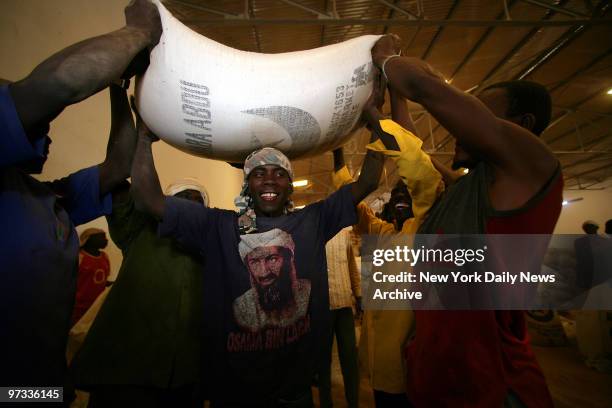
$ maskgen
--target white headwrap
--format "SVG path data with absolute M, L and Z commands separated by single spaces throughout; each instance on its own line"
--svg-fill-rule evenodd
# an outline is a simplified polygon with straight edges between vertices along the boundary
M 184 178 L 175 181 L 166 188 L 165 195 L 173 196 L 181 192 L 188 190 L 192 190 L 199 191 L 203 199 L 204 204 L 207 208 L 209 205 L 209 199 L 208 194 L 205 188 L 201 185 L 197 179 L 193 178 Z
M 240 256 L 243 261 L 247 255 L 257 248 L 262 247 L 272 247 L 270 246 L 284 247 L 290 250 L 293 255 L 295 249 L 295 245 L 291 235 L 280 229 L 276 228 L 262 233 L 242 235 L 240 238 L 239 249 Z

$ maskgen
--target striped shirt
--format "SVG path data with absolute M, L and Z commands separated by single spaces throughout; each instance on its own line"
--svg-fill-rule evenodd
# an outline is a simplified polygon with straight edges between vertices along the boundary
M 326 253 L 328 269 L 329 298 L 330 310 L 333 310 L 353 306 L 353 297 L 361 297 L 360 278 L 360 273 L 356 262 L 351 243 L 351 235 L 350 228 L 345 228 L 332 238 L 326 245 Z

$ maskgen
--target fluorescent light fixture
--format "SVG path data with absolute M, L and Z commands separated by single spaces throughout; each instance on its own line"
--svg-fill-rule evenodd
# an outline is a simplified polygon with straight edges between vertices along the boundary
M 308 180 L 306 179 L 302 180 L 299 180 L 295 181 L 292 183 L 293 187 L 304 187 L 308 185 Z
M 306 206 L 304 205 L 299 205 L 301 206 L 296 206 L 295 209 L 302 209 Z
M 581 201 L 585 198 L 582 197 L 578 197 L 576 198 L 568 199 L 564 199 L 562 202 L 562 206 L 566 206 L 574 202 Z
M 464 174 L 468 174 L 469 173 L 469 169 L 468 168 L 464 168 L 463 172 Z

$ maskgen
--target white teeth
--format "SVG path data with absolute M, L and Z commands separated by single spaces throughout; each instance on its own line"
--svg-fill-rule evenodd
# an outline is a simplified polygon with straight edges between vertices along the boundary
M 271 199 L 275 198 L 279 195 L 275 193 L 263 193 L 260 195 L 262 198 Z

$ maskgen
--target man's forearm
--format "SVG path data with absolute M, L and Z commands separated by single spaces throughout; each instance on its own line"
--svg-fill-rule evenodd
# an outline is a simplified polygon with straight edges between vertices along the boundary
M 409 112 L 407 102 L 401 95 L 398 91 L 393 88 L 389 88 L 390 99 L 391 109 L 391 115 L 393 120 L 405 129 L 411 132 L 416 135 L 417 132 Z
M 508 138 L 504 136 L 501 121 L 477 98 L 458 89 L 446 83 L 441 75 L 434 71 L 432 67 L 423 61 L 414 58 L 404 57 L 390 59 L 385 66 L 385 71 L 388 77 L 389 85 L 403 97 L 420 104 L 446 129 L 462 144 L 478 152 L 491 161 L 499 163 L 501 158 L 508 150 Z
M 384 164 L 385 157 L 382 153 L 376 152 L 368 149 L 366 154 L 364 160 L 358 180 L 352 184 L 353 203 L 357 204 L 361 201 L 376 189 L 378 185 Z M 376 133 L 372 129 L 371 143 L 379 139 Z
M 115 85 L 109 86 L 111 106 L 111 127 L 107 149 L 106 159 L 100 166 L 100 192 L 103 195 L 112 190 L 130 175 L 132 160 L 135 152 L 137 137 L 132 115 L 128 100 L 126 91 Z
M 137 208 L 154 216 L 160 219 L 163 217 L 165 198 L 162 192 L 157 173 L 155 169 L 151 146 L 153 141 L 147 136 L 142 134 L 139 135 L 134 159 L 132 167 L 132 185 L 131 190 Z
M 23 126 L 27 132 L 51 121 L 67 106 L 80 101 L 107 87 L 111 81 L 118 79 L 135 56 L 151 42 L 150 34 L 144 30 L 127 26 L 122 29 L 77 43 L 57 53 L 37 66 L 28 77 L 10 85 L 11 94 Z
M 372 132 L 372 138 L 370 142 L 374 142 L 375 140 L 380 139 L 388 150 L 399 150 L 399 146 L 393 136 L 388 134 L 384 132 L 380 125 L 380 120 L 385 119 L 383 115 L 376 109 L 369 109 L 364 111 L 364 115 L 368 123 Z
M 334 171 L 337 172 L 345 166 L 345 162 L 343 153 L 343 149 L 344 148 L 340 147 L 333 151 Z

